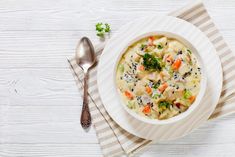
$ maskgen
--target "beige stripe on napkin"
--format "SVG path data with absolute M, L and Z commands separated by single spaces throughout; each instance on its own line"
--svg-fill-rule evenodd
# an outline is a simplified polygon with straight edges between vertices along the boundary
M 203 4 L 201 2 L 187 6 L 169 14 L 169 15 L 177 17 L 187 21 L 193 24 L 206 34 L 210 40 L 214 45 L 222 63 L 224 80 L 223 81 L 223 87 L 219 103 L 210 118 L 210 119 L 219 117 L 230 114 L 235 112 L 235 61 L 235 57 L 234 55 L 225 42 L 206 10 Z M 106 111 L 99 96 L 96 80 L 97 66 L 90 71 L 89 84 L 89 104 L 93 121 L 94 127 L 96 131 L 98 140 L 102 149 L 104 156 L 120 156 L 124 154 L 129 155 L 137 152 L 142 149 L 147 145 L 151 143 L 151 141 L 142 139 L 133 135 L 129 133 L 124 130 L 113 121 Z M 73 58 L 69 62 L 71 66 L 76 83 L 80 91 L 84 90 L 82 84 L 83 77 L 83 73 L 81 69 Z M 99 45 L 96 49 L 98 59 L 102 51 L 104 45 Z

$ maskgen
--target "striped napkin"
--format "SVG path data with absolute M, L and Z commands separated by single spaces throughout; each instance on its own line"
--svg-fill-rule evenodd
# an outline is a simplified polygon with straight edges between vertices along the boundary
M 235 78 L 235 56 L 229 48 L 210 17 L 207 12 L 207 11 L 202 2 L 198 2 L 187 6 L 169 14 L 169 15 L 177 17 L 187 21 L 193 24 L 206 34 L 207 36 L 214 45 L 222 63 L 224 80 L 223 81 L 223 86 L 221 96 L 218 104 L 210 119 L 217 118 L 235 112 L 235 81 L 233 81 Z M 91 111 L 92 119 L 97 136 L 99 142 L 104 156 L 117 156 L 126 155 L 128 156 L 134 154 L 139 151 L 152 142 L 148 140 L 142 139 L 131 134 L 127 132 L 115 123 L 108 114 L 103 105 L 100 99 L 97 86 L 96 79 L 97 67 L 90 70 L 89 87 L 88 91 L 89 93 L 89 106 Z M 68 60 L 71 66 L 72 71 L 78 87 L 81 92 L 83 89 L 83 73 L 80 67 L 76 63 L 75 59 L 73 58 Z M 105 45 L 98 45 L 96 49 L 98 61 L 103 49 Z

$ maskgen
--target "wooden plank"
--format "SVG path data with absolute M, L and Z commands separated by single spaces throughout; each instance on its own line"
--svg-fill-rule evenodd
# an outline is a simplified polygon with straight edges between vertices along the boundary
M 95 132 L 92 127 L 87 134 L 80 125 L 80 120 L 81 106 L 71 106 L 67 105 L 61 106 L 15 106 L 1 105 L 0 108 L 1 113 L 0 118 L 0 126 L 1 134 L 0 143 L 35 143 L 72 143 L 98 143 Z
M 67 157 L 101 157 L 101 151 L 98 144 L 4 144 L 0 146 L 1 150 L 0 155 L 6 157 L 30 157 L 34 156 L 35 157 L 56 157 L 60 156 Z M 137 156 L 146 157 L 154 156 L 175 157 L 180 157 L 184 156 L 191 157 L 196 157 L 200 156 L 213 157 L 230 156 L 234 156 L 235 152 L 234 148 L 235 144 L 231 143 L 229 144 L 205 145 L 196 145 L 198 144 L 192 145 L 153 145 L 147 148 L 149 149 L 143 153 L 138 153 Z
M 112 24 L 113 28 L 116 29 L 133 19 L 140 16 L 146 16 L 151 15 L 157 12 L 160 13 L 166 13 L 170 11 L 185 5 L 191 1 L 178 0 L 180 1 L 170 1 L 172 0 L 154 2 L 150 0 L 146 1 L 128 1 L 123 0 L 119 1 L 115 0 L 107 1 L 104 0 L 100 1 L 95 1 L 91 3 L 87 3 L 86 1 L 78 0 L 72 0 L 68 2 L 58 1 L 49 1 L 41 2 L 33 0 L 34 1 L 23 0 L 20 4 L 15 0 L 10 2 L 5 0 L 0 2 L 0 15 L 1 21 L 0 26 L 0 30 L 90 30 L 94 28 L 94 24 L 98 21 L 106 21 Z M 230 1 L 226 2 L 209 0 L 204 2 L 208 7 L 212 17 L 215 17 L 215 21 L 219 21 L 221 28 L 233 29 L 235 24 L 234 20 L 232 20 L 232 16 L 230 16 L 233 9 L 231 6 L 234 3 Z
M 85 133 L 80 124 L 79 120 L 80 118 L 81 106 L 69 106 L 67 103 L 62 106 L 16 106 L 2 105 L 0 106 L 1 112 L 0 117 L 1 143 L 11 143 L 16 144 L 25 143 L 42 144 L 49 143 L 53 144 L 60 143 L 58 144 L 65 143 L 97 143 L 96 135 L 93 129 L 88 133 Z M 209 122 L 205 124 L 201 127 L 185 137 L 174 141 L 165 142 L 161 144 L 170 145 L 172 144 L 177 145 L 196 145 L 213 145 L 234 143 L 235 135 L 233 132 L 235 132 L 235 123 L 234 121 L 235 115 L 231 115 L 222 119 L 214 121 Z
M 0 54 L 1 58 L 5 56 L 10 57 L 19 57 L 25 55 L 28 57 L 42 57 L 47 56 L 52 58 L 55 57 L 59 57 L 63 56 L 64 57 L 74 55 L 75 49 L 79 39 L 83 36 L 88 36 L 93 41 L 94 45 L 100 43 L 99 39 L 96 35 L 95 30 L 85 31 L 78 31 L 73 31 L 0 31 Z M 232 30 L 222 30 L 221 32 L 225 38 L 231 40 L 231 45 L 235 44 L 234 38 L 235 36 L 235 28 Z M 111 36 L 115 35 L 116 31 L 111 33 Z M 1 64 L 0 67 L 4 65 Z
M 2 68 L 0 78 L 0 104 L 5 105 L 31 105 L 44 106 L 57 105 L 55 106 L 64 105 L 81 106 L 81 97 L 76 86 L 74 79 L 71 73 L 70 69 L 19 69 L 3 70 Z
M 60 156 L 67 157 L 100 157 L 102 156 L 101 151 L 98 144 L 4 144 L 0 145 L 0 156 L 5 157 L 33 157 L 56 157 Z
M 68 68 L 67 57 L 74 55 L 76 45 L 79 39 L 85 34 L 91 38 L 95 44 L 99 42 L 99 38 L 95 37 L 95 31 L 89 31 L 88 33 L 84 33 L 84 31 L 76 32 L 78 31 L 41 31 L 8 31 L 6 32 L 0 32 L 0 46 L 1 44 L 0 51 L 0 69 L 7 69 L 32 68 L 36 69 L 44 68 L 42 69 L 49 68 Z M 225 38 L 233 45 L 235 45 L 235 40 L 234 42 L 235 34 L 235 29 L 233 30 L 223 30 L 222 32 Z M 234 50 L 234 46 L 232 47 Z

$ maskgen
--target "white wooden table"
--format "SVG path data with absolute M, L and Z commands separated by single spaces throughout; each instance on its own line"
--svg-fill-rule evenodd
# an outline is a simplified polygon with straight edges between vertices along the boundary
M 95 36 L 94 25 L 98 22 L 106 22 L 110 23 L 114 34 L 117 29 L 124 24 L 129 21 L 140 16 L 158 13 L 167 13 L 190 2 L 189 0 L 96 0 L 0 0 L 0 157 L 52 157 L 57 156 L 70 157 L 101 156 L 101 151 L 96 138 L 95 132 L 92 128 L 89 133 L 85 133 L 80 126 L 79 121 L 82 102 L 76 86 L 68 66 L 66 58 L 74 54 L 76 44 L 80 37 L 85 35 L 91 38 L 94 43 L 98 43 L 99 39 Z M 179 140 L 151 145 L 148 151 L 139 156 L 178 156 L 208 156 L 215 157 L 224 156 L 235 157 L 235 114 L 224 118 L 207 123 L 189 135 Z M 235 0 L 206 0 L 205 3 L 213 19 L 232 48 L 235 47 Z

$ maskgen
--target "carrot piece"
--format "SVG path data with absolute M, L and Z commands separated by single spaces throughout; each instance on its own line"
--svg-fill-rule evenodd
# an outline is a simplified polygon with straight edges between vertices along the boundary
M 151 94 L 152 93 L 152 89 L 148 86 L 147 85 L 146 89 L 145 89 L 148 94 Z
M 141 111 L 145 114 L 147 114 L 151 112 L 151 110 L 150 105 L 145 105 L 143 110 Z
M 153 42 L 155 38 L 152 36 L 150 36 L 148 40 L 149 40 L 149 44 L 147 45 L 152 46 L 154 45 Z
M 159 86 L 158 90 L 162 93 L 164 92 L 164 91 L 168 86 L 168 84 L 166 82 L 164 83 L 163 84 Z
M 129 99 L 133 99 L 133 96 L 131 92 L 127 91 L 123 92 L 125 93 L 125 96 Z
M 194 96 L 190 96 L 189 99 L 190 103 L 193 103 L 194 102 L 196 97 Z
M 143 65 L 141 65 L 137 68 L 141 71 L 144 71 L 145 69 Z
M 180 68 L 182 60 L 181 62 L 181 59 L 177 59 L 172 65 L 173 70 L 178 70 Z
M 150 36 L 149 39 L 153 41 L 155 38 L 152 36 Z

